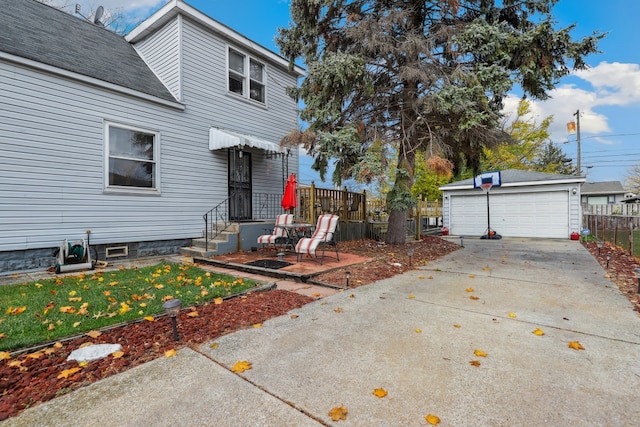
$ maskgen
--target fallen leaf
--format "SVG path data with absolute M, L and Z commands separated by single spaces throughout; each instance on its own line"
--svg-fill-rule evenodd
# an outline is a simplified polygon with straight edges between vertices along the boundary
M 220 346 L 219 345 L 217 342 L 213 342 L 210 346 L 210 348 L 215 349 L 216 349 Z
M 64 345 L 60 342 L 56 342 L 53 346 L 55 348 L 62 348 L 63 346 Z
M 376 388 L 375 390 L 374 388 L 373 395 L 375 395 L 377 397 L 382 398 L 387 396 L 388 392 L 382 388 Z
M 345 406 L 341 406 L 339 407 L 335 407 L 330 410 L 328 415 L 331 417 L 332 421 L 346 420 L 346 419 L 348 412 Z
M 468 288 L 466 288 L 465 291 L 470 293 L 473 292 L 474 292 L 474 288 L 470 287 Z
M 577 341 L 572 341 L 568 343 L 568 347 L 573 349 L 576 350 L 585 350 L 583 346 Z
M 334 310 L 334 312 L 338 313 L 342 313 L 343 311 L 344 310 L 340 307 L 336 307 Z
M 537 328 L 531 332 L 535 335 L 540 336 L 544 335 L 544 333 L 540 328 Z
M 123 351 L 117 351 L 111 354 L 111 356 L 115 359 L 117 359 L 123 357 L 124 353 Z
M 487 267 L 483 267 L 484 272 L 485 271 L 489 271 L 490 269 L 490 267 L 486 266 Z
M 350 294 L 349 297 L 350 298 L 355 298 L 355 295 L 354 294 Z
M 43 353 L 39 351 L 32 353 L 26 355 L 27 358 L 34 359 L 38 359 L 43 356 Z
M 407 297 L 410 299 L 415 299 L 415 295 L 411 294 Z
M 247 370 L 253 369 L 252 368 L 252 366 L 250 362 L 246 361 L 239 361 L 235 363 L 231 369 L 232 372 L 241 373 Z
M 322 295 L 318 293 L 313 293 L 312 296 L 318 298 L 316 297 L 320 297 Z
M 426 277 L 422 276 L 418 276 L 418 279 L 423 279 Z
M 81 325 L 81 322 L 74 322 L 73 327 L 76 328 Z
M 416 329 L 415 330 L 416 333 L 421 333 L 422 331 L 422 330 L 418 328 Z
M 23 307 L 18 307 L 12 310 L 10 309 L 10 314 L 13 315 L 17 315 L 22 313 L 26 310 L 26 306 L 21 306 Z
M 23 368 L 22 367 L 21 365 L 23 361 L 21 360 L 14 360 L 10 362 L 8 362 L 8 366 L 11 367 Z
M 474 277 L 475 279 L 475 275 L 471 274 L 473 275 L 469 275 L 468 277 L 473 279 Z
M 86 342 L 82 344 L 77 348 L 83 348 L 93 345 L 93 343 L 91 342 Z
M 439 417 L 436 416 L 431 414 L 429 414 L 425 416 L 425 420 L 431 425 L 436 425 L 440 423 L 440 421 Z
M 71 306 L 64 306 L 60 308 L 59 311 L 65 313 L 75 313 L 75 308 Z
M 193 318 L 198 317 L 198 315 L 199 315 L 197 311 L 192 311 L 186 314 L 188 315 L 185 316 Z
M 78 367 L 74 367 L 74 368 L 67 369 L 62 371 L 57 377 L 57 379 L 66 379 L 70 376 L 81 370 L 82 369 Z
M 48 331 L 51 331 L 55 329 L 55 326 L 52 322 L 47 328 Z
M 468 363 L 473 366 L 478 367 L 481 365 L 480 361 L 476 360 L 473 360 Z
M 55 353 L 56 351 L 56 349 L 51 347 L 43 350 L 44 354 L 47 355 L 51 355 Z
M 473 300 L 479 300 L 479 297 L 478 297 L 474 295 L 470 296 L 470 299 Z
M 4 351 L 0 351 L 0 360 L 7 360 L 11 358 L 10 352 Z
M 7 337 L 6 333 L 0 333 L 0 340 Z
M 433 276 L 429 275 L 431 276 L 428 276 L 428 279 L 433 279 Z
M 508 315 L 511 318 L 515 318 L 517 317 L 515 313 L 513 312 L 509 312 Z
M 82 299 L 82 297 L 70 297 L 72 298 L 68 298 L 69 302 L 80 302 Z
M 176 356 L 177 352 L 175 349 L 172 349 L 165 351 L 164 356 L 167 358 L 171 357 Z
M 152 316 L 145 316 L 143 319 L 150 322 L 154 322 L 155 320 L 156 319 Z
M 477 349 L 474 352 L 474 354 L 478 357 L 487 357 L 487 353 L 481 350 Z
M 461 325 L 459 324 L 454 324 L 453 326 L 456 328 L 461 328 Z
M 223 303 L 223 299 L 220 297 L 214 299 L 214 304 L 217 305 L 221 305 Z
M 291 320 L 292 319 L 295 319 L 299 317 L 297 314 L 294 314 L 290 315 Z
M 262 327 L 262 323 L 257 323 L 252 325 L 254 329 L 255 328 L 260 328 Z

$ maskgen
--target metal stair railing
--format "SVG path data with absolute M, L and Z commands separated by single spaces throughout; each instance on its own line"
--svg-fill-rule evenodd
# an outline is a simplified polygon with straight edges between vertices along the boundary
M 205 222 L 205 251 L 208 251 L 208 243 L 210 239 L 212 240 L 219 236 L 221 233 L 229 227 L 230 223 L 228 216 L 229 208 L 228 210 L 229 202 L 235 195 L 232 195 L 226 199 L 203 215 L 203 218 Z M 209 230 L 211 230 L 211 237 L 209 237 Z M 215 233 L 214 230 L 214 223 L 215 225 Z

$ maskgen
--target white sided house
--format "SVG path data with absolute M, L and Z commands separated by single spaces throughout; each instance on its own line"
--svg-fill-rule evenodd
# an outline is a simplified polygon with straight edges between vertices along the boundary
M 488 204 L 486 194 L 479 188 L 474 188 L 474 178 L 455 182 L 439 188 L 443 191 L 443 226 L 448 228 L 450 234 L 474 237 L 485 236 L 489 223 L 491 230 L 504 237 L 521 237 L 570 239 L 572 233 L 581 233 L 580 185 L 585 181 L 584 177 L 571 176 L 509 169 L 500 172 L 501 185 L 490 189 Z
M 99 258 L 144 256 L 173 253 L 203 235 L 204 215 L 215 207 L 228 223 L 273 218 L 282 211 L 279 204 L 287 174 L 298 172 L 298 149 L 289 150 L 278 145 L 282 137 L 297 128 L 297 103 L 286 94 L 286 88 L 296 86 L 303 69 L 289 69 L 289 62 L 179 0 L 172 0 L 124 37 L 85 20 L 31 0 L 0 0 L 0 241 L 0 273 L 52 266 L 52 251 L 64 241 L 86 238 L 90 229 L 90 243 L 98 249 Z

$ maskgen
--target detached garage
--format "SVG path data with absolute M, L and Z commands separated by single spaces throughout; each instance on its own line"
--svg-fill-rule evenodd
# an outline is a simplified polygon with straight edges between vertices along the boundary
M 519 237 L 570 238 L 571 233 L 581 231 L 580 185 L 585 181 L 584 177 L 561 175 L 511 169 L 500 172 L 500 186 L 494 186 L 489 191 L 489 219 L 487 215 L 487 195 L 481 188 L 475 188 L 473 178 L 449 184 L 440 188 L 443 192 L 443 226 L 448 228 L 451 235 L 478 236 L 486 235 L 489 223 L 492 230 L 504 237 Z

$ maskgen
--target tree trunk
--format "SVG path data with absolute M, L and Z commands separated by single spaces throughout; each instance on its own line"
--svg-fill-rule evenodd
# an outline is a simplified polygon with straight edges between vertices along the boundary
M 388 244 L 406 244 L 406 225 L 407 211 L 396 210 L 392 210 L 389 214 L 388 221 L 388 228 L 385 241 Z

